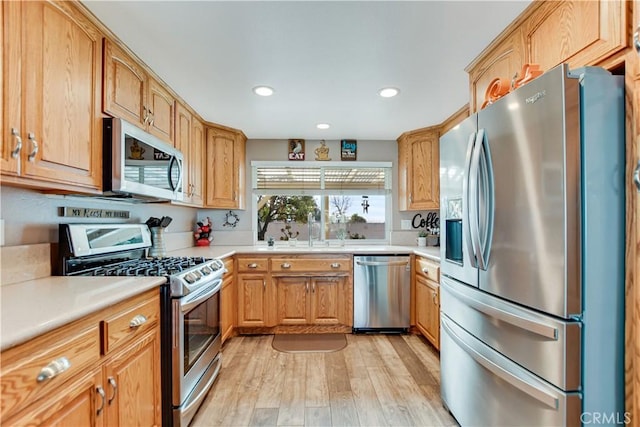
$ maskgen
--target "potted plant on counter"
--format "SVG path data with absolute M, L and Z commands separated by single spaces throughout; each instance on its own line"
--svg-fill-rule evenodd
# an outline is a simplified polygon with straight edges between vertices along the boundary
M 418 236 L 417 241 L 419 247 L 425 247 L 426 245 L 427 238 L 427 234 L 426 230 L 421 230 L 418 232 Z

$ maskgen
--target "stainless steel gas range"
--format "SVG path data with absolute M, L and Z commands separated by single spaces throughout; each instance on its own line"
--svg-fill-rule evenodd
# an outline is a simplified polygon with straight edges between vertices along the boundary
M 220 290 L 225 269 L 222 260 L 199 257 L 180 257 L 146 258 L 147 250 L 152 244 L 149 228 L 144 224 L 61 224 L 59 228 L 59 274 L 73 276 L 166 276 L 167 284 L 161 287 L 161 324 L 162 410 L 164 426 L 187 426 L 217 377 L 221 365 Z

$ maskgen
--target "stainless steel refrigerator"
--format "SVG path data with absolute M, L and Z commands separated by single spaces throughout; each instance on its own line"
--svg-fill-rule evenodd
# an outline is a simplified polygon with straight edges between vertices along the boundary
M 624 421 L 624 145 L 624 80 L 600 68 L 591 67 L 570 71 L 566 65 L 560 65 L 473 115 L 440 138 L 441 274 L 441 392 L 444 403 L 461 426 L 617 424 Z

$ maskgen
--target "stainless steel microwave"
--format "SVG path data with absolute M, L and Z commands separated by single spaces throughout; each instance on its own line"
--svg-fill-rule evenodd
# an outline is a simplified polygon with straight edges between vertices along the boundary
M 180 201 L 184 200 L 183 187 L 183 163 L 184 159 L 182 153 L 171 145 L 146 132 L 138 127 L 119 118 L 104 118 L 103 123 L 103 188 L 104 196 L 113 196 L 122 198 L 139 199 L 150 201 L 160 201 L 167 200 Z

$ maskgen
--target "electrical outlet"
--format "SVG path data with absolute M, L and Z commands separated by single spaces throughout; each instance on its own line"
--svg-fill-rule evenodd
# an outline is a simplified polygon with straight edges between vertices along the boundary
M 3 219 L 0 219 L 0 246 L 4 246 L 5 242 L 5 224 Z

